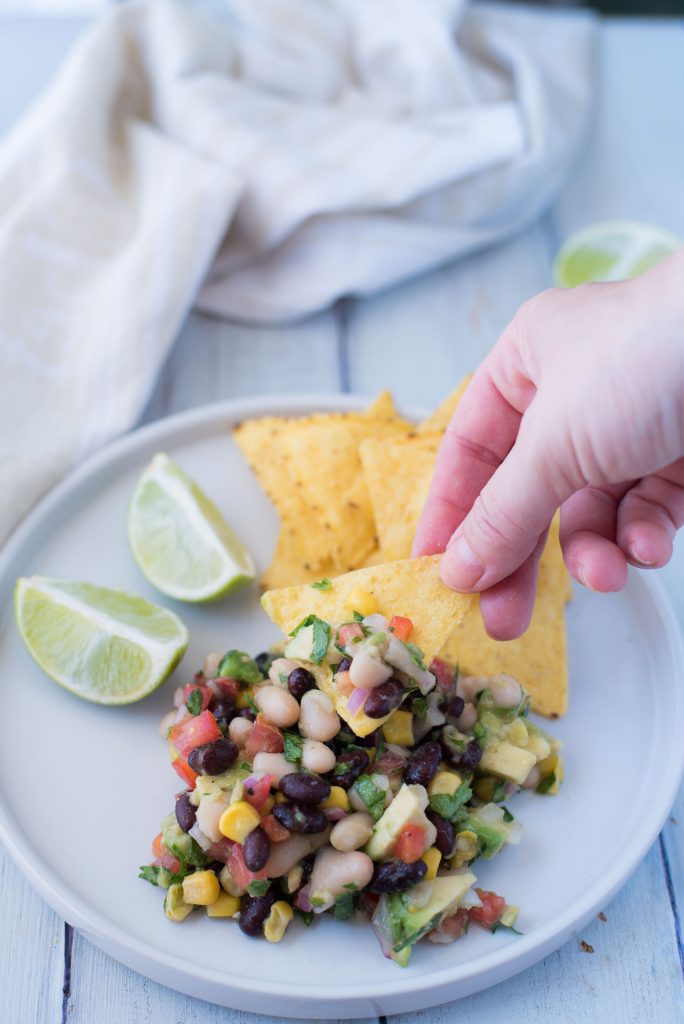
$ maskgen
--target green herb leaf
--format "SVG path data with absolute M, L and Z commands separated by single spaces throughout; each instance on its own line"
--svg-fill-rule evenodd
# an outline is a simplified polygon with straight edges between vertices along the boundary
M 283 732 L 284 744 L 284 753 L 285 759 L 289 762 L 297 764 L 301 761 L 303 741 L 302 737 L 298 734 L 290 731 Z
M 413 642 L 406 642 L 405 645 L 409 652 L 414 663 L 422 670 L 426 670 L 423 651 Z
M 494 788 L 492 795 L 492 802 L 499 803 L 505 798 L 506 784 L 505 780 L 500 780 Z
M 163 888 L 168 888 L 170 873 L 160 866 L 148 865 L 144 865 L 140 867 L 140 872 L 138 877 L 146 881 L 155 886 L 159 886 Z
M 351 892 L 353 892 L 358 891 L 359 887 L 356 883 L 350 882 L 351 883 L 346 883 L 343 887 Z
M 535 791 L 540 794 L 546 794 L 556 782 L 556 776 L 554 772 L 552 772 L 543 778 L 542 778 Z
M 385 791 L 379 787 L 375 785 L 370 776 L 363 774 L 358 778 L 354 784 L 354 789 L 367 808 L 369 813 L 374 821 L 378 821 L 384 812 Z
M 248 707 L 254 714 L 259 714 L 259 708 L 251 694 L 245 692 L 244 696 Z
M 502 808 L 504 816 L 503 818 L 504 822 L 509 823 L 515 820 L 514 815 L 509 811 L 507 807 L 503 806 Z
M 351 891 L 337 896 L 333 910 L 334 917 L 338 920 L 346 920 L 353 914 L 354 908 L 354 901 Z
M 251 896 L 258 897 L 263 896 L 268 890 L 270 886 L 270 880 L 266 879 L 261 880 L 256 880 L 251 882 L 247 887 L 247 891 Z
M 250 771 L 251 773 L 252 767 L 249 762 L 245 760 L 241 760 L 239 763 L 239 768 L 242 770 Z
M 302 920 L 305 926 L 308 927 L 312 924 L 314 916 L 313 911 L 306 911 L 300 910 L 299 913 Z
M 320 897 L 311 897 L 309 901 L 313 906 L 322 907 L 324 904 L 324 900 Z
M 462 783 L 458 790 L 453 794 L 436 794 L 430 798 L 430 808 L 448 821 L 453 822 L 459 818 L 462 806 L 472 797 L 472 790 L 466 783 Z
M 299 624 L 289 635 L 295 637 L 301 629 L 312 626 L 312 647 L 310 656 L 310 660 L 316 664 L 320 664 L 327 652 L 331 634 L 331 629 L 330 625 L 313 614 L 311 614 L 304 618 Z
M 218 677 L 229 677 L 248 684 L 253 684 L 262 680 L 263 676 L 256 662 L 246 653 L 232 648 L 225 654 L 218 665 L 217 673 Z
M 354 621 L 358 622 L 362 622 L 364 617 L 363 615 L 356 611 L 353 611 L 353 615 Z
M 426 698 L 421 696 L 414 699 L 411 705 L 412 712 L 419 718 L 424 718 L 427 712 L 428 704 Z
M 194 688 L 185 702 L 185 706 L 189 714 L 193 716 L 199 715 L 202 705 L 202 693 L 198 688 Z
M 287 686 L 289 678 L 288 674 L 280 672 L 278 676 L 280 682 L 283 686 Z
M 321 591 L 328 591 L 332 589 L 332 584 L 331 580 L 327 578 L 324 578 L 316 582 L 311 583 L 310 586 L 314 589 Z

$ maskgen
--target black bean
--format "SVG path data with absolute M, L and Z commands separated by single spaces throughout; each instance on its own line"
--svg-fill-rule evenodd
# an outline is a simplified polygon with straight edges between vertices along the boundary
M 427 864 L 421 860 L 408 864 L 400 860 L 396 860 L 391 862 L 378 864 L 375 867 L 372 879 L 367 888 L 370 892 L 379 894 L 405 891 L 422 880 L 427 870 Z
M 404 686 L 397 680 L 391 679 L 379 686 L 371 689 L 363 707 L 365 714 L 371 718 L 380 718 L 389 714 L 400 705 L 404 694 Z
M 271 850 L 271 845 L 268 836 L 262 827 L 259 826 L 248 834 L 243 844 L 243 855 L 245 864 L 250 871 L 257 872 L 263 868 L 269 858 Z
M 222 861 L 215 860 L 206 864 L 202 870 L 209 870 L 213 871 L 218 876 L 221 872 L 225 865 Z
M 196 818 L 196 807 L 190 802 L 189 795 L 186 791 L 176 799 L 175 810 L 176 817 L 178 824 L 182 831 L 187 833 L 194 825 Z
M 300 701 L 305 693 L 314 688 L 316 684 L 314 676 L 306 669 L 302 667 L 296 667 L 290 674 L 288 678 L 288 689 L 291 694 L 296 700 Z
M 313 854 L 308 855 L 300 861 L 300 865 L 303 869 L 302 884 L 306 884 L 312 873 L 316 856 Z
M 347 790 L 351 787 L 361 774 L 365 773 L 370 765 L 370 758 L 367 752 L 361 749 L 350 749 L 338 755 L 332 778 L 333 784 Z
M 441 747 L 438 742 L 428 742 L 416 747 L 411 753 L 403 773 L 403 781 L 408 784 L 418 784 L 426 786 L 437 772 L 442 755 Z
M 463 712 L 465 706 L 465 702 L 463 698 L 456 694 L 449 694 L 442 703 L 441 709 L 446 716 L 456 719 L 460 717 Z
M 212 743 L 195 748 L 188 757 L 188 761 L 192 769 L 200 774 L 214 776 L 222 774 L 235 763 L 238 755 L 238 749 L 235 743 L 228 738 L 222 738 Z
M 250 721 L 254 722 L 256 719 L 256 714 L 249 708 L 243 708 L 238 712 L 238 716 L 245 718 Z
M 266 652 L 262 652 L 256 656 L 254 660 L 256 664 L 265 679 L 267 677 L 271 666 L 276 657 L 276 655 Z
M 260 935 L 264 923 L 267 919 L 273 905 L 277 898 L 277 894 L 272 886 L 262 896 L 252 896 L 246 893 L 241 900 L 239 927 L 243 932 L 251 936 Z
M 352 659 L 348 657 L 343 657 L 341 661 L 334 667 L 334 671 L 336 674 L 344 671 L 348 671 L 351 665 Z
M 306 805 L 318 805 L 330 795 L 330 784 L 317 775 L 303 772 L 293 772 L 282 777 L 279 784 L 279 788 L 284 795 L 296 803 Z
M 466 743 L 461 734 L 451 726 L 445 726 L 442 731 L 441 738 L 442 753 L 446 761 L 454 767 L 466 770 L 473 770 L 480 761 L 482 754 L 482 749 L 477 739 L 471 739 Z
M 288 801 L 275 804 L 272 812 L 278 821 L 289 830 L 293 832 L 311 834 L 323 832 L 329 823 L 323 811 L 313 807 L 301 805 Z
M 434 824 L 437 830 L 436 840 L 434 844 L 445 859 L 453 853 L 455 842 L 455 830 L 452 824 L 432 809 L 427 809 L 426 815 L 430 821 Z
M 234 702 L 229 698 L 220 698 L 222 699 L 213 698 L 209 705 L 209 709 L 216 720 L 218 725 L 225 728 L 236 715 L 237 713 Z

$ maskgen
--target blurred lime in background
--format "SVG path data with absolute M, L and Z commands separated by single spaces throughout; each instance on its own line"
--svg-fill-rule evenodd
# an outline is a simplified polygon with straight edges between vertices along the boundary
M 562 287 L 571 287 L 591 281 L 615 281 L 636 277 L 662 260 L 683 244 L 678 238 L 657 226 L 641 222 L 624 220 L 599 222 L 581 229 L 570 236 L 557 253 L 553 268 L 554 283 Z

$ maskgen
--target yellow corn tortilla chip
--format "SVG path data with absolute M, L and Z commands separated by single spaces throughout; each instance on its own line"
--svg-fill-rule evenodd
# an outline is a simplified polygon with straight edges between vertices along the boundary
M 446 397 L 428 418 L 420 423 L 416 429 L 418 433 L 425 433 L 442 432 L 446 429 L 459 402 L 472 378 L 473 374 L 468 374 L 460 383 L 455 390 Z
M 289 523 L 284 523 L 280 531 L 271 561 L 261 578 L 262 589 L 267 590 L 289 586 L 295 581 L 299 583 L 307 583 L 334 576 L 336 571 L 332 563 L 318 560 L 314 566 L 307 561 L 309 556 L 307 551 L 300 542 L 300 536 L 289 533 Z
M 359 449 L 381 552 L 387 562 L 409 557 L 414 533 L 429 490 L 435 459 L 442 435 L 436 432 L 420 434 L 414 432 L 404 436 L 386 440 L 368 439 L 362 442 Z
M 439 655 L 468 675 L 488 675 L 504 672 L 516 678 L 530 695 L 532 709 L 545 716 L 558 717 L 567 712 L 568 698 L 567 648 L 564 614 L 564 606 L 572 592 L 558 540 L 558 526 L 555 520 L 540 562 L 537 594 L 530 626 L 522 637 L 511 641 L 496 641 L 487 636 L 477 603 L 470 609 Z
M 359 569 L 333 579 L 330 590 L 318 590 L 306 584 L 265 592 L 261 599 L 262 606 L 273 621 L 288 635 L 309 613 L 333 624 L 349 621 L 353 611 L 347 601 L 354 590 L 360 590 L 374 595 L 380 613 L 388 617 L 396 614 L 410 618 L 415 626 L 411 638 L 423 652 L 427 665 L 444 645 L 445 640 L 462 620 L 474 600 L 473 595 L 458 594 L 447 587 L 439 577 L 440 556 L 434 555 Z

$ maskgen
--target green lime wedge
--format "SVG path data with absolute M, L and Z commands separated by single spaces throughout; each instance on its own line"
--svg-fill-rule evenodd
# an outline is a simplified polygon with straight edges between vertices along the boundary
M 616 281 L 636 277 L 656 264 L 681 246 L 682 242 L 670 233 L 656 226 L 645 223 L 630 221 L 608 221 L 590 225 L 572 234 L 559 250 L 554 261 L 553 274 L 555 283 L 562 287 L 571 287 L 591 281 Z
M 188 644 L 188 632 L 178 617 L 171 612 L 140 597 L 82 582 L 74 582 L 45 577 L 19 578 L 15 591 L 15 610 L 19 631 L 29 652 L 38 664 L 49 676 L 76 696 L 99 704 L 120 705 L 132 703 L 154 691 L 178 664 Z
M 225 521 L 218 509 L 194 481 L 185 474 L 167 455 L 158 452 L 139 478 L 130 504 L 128 520 L 128 539 L 134 558 L 146 578 L 162 593 L 182 601 L 199 602 L 215 599 L 255 579 L 255 568 L 251 556 Z

